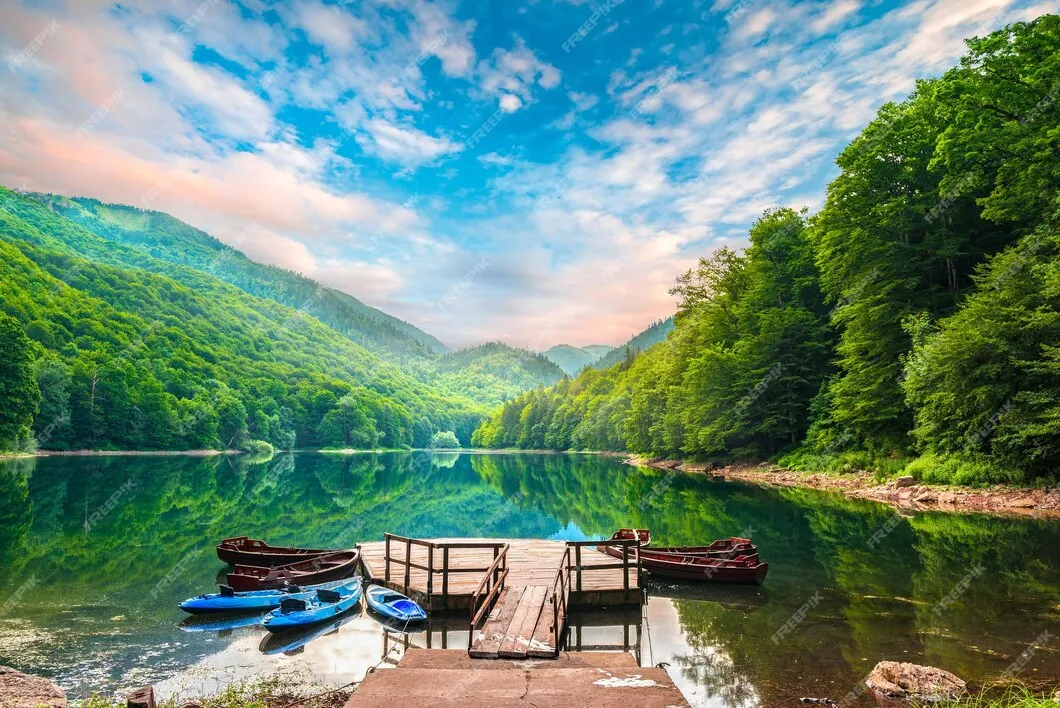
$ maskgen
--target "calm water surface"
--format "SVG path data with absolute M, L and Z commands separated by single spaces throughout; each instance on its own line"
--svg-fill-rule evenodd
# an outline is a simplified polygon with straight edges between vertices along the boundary
M 466 619 L 432 620 L 431 632 L 407 636 L 386 632 L 370 618 L 357 614 L 336 630 L 297 649 L 278 645 L 257 627 L 214 628 L 184 625 L 177 601 L 211 588 L 222 568 L 212 548 L 221 537 L 246 534 L 281 544 L 340 546 L 382 538 L 383 531 L 420 536 L 478 536 L 576 539 L 605 537 L 619 526 L 649 527 L 660 545 L 687 544 L 740 533 L 752 534 L 771 570 L 763 587 L 652 585 L 644 612 L 601 612 L 575 618 L 570 647 L 632 648 L 646 667 L 662 662 L 695 706 L 793 706 L 801 696 L 841 698 L 881 659 L 940 665 L 975 683 L 998 677 L 1044 633 L 1060 637 L 1060 523 L 933 513 L 901 517 L 887 507 L 811 490 L 772 489 L 630 467 L 611 457 L 568 455 L 371 454 L 343 456 L 304 453 L 255 462 L 242 458 L 51 458 L 0 462 L 0 663 L 54 678 L 75 698 L 154 682 L 166 698 L 211 691 L 231 682 L 279 671 L 331 687 L 355 680 L 380 661 L 396 661 L 406 645 L 466 647 Z M 1060 640 L 1054 638 L 1027 659 L 1022 673 L 1035 680 L 1060 682 Z

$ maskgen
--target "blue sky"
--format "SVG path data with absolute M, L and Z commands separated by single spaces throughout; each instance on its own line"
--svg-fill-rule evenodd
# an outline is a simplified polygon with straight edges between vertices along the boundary
M 461 346 L 496 339 L 541 350 L 559 342 L 617 344 L 675 308 L 667 290 L 677 274 L 721 244 L 743 246 L 748 225 L 766 208 L 782 205 L 818 209 L 838 152 L 871 118 L 881 103 L 906 96 L 918 77 L 939 75 L 963 52 L 963 38 L 1057 9 L 1057 3 L 998 0 L 835 1 L 689 0 L 352 0 L 114 2 L 0 2 L 0 182 L 15 187 L 81 195 L 168 211 L 260 260 L 301 271 Z

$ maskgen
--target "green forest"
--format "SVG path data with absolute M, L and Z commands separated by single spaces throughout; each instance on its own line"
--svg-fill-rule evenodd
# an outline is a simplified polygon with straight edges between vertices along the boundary
M 921 81 L 905 102 L 887 104 L 837 158 L 839 174 L 828 186 L 824 205 L 816 214 L 784 208 L 769 210 L 751 227 L 746 251 L 718 250 L 675 280 L 678 312 L 666 340 L 605 370 L 587 370 L 550 388 L 538 387 L 505 404 L 475 431 L 472 444 L 497 448 L 596 449 L 705 460 L 771 459 L 797 469 L 833 470 L 864 469 L 884 474 L 903 472 L 927 481 L 971 484 L 1055 479 L 1060 439 L 1060 17 L 1049 15 L 970 40 L 961 62 L 939 78 Z
M 558 381 L 564 372 L 538 355 L 497 344 L 451 353 L 435 338 L 345 295 L 283 270 L 259 264 L 168 215 L 91 201 L 0 190 L 0 402 L 0 448 L 15 451 L 89 449 L 116 450 L 249 449 L 308 447 L 371 448 L 452 447 L 466 443 L 489 409 L 529 388 Z

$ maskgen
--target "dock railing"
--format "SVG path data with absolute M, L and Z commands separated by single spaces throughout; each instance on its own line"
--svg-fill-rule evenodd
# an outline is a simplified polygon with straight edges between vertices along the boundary
M 389 586 L 393 575 L 392 564 L 400 575 L 403 592 L 409 594 L 411 574 L 413 568 L 426 572 L 426 586 L 428 600 L 433 596 L 435 588 L 435 575 L 440 575 L 443 609 L 448 607 L 450 574 L 487 573 L 498 565 L 498 559 L 506 557 L 508 544 L 501 542 L 477 541 L 430 541 L 405 537 L 385 532 L 384 580 Z M 451 552 L 471 549 L 493 549 L 493 562 L 488 567 L 450 566 Z M 426 549 L 426 564 L 412 560 L 412 550 L 414 546 Z M 392 548 L 395 544 L 399 548 L 404 547 L 404 556 L 393 556 Z M 439 555 L 441 556 L 441 566 L 436 562 Z M 505 565 L 504 573 L 507 574 L 506 561 L 502 561 Z
M 637 547 L 640 542 L 636 539 L 629 539 L 613 540 L 609 539 L 605 541 L 596 540 L 580 541 L 567 541 L 567 566 L 569 571 L 574 571 L 575 577 L 572 590 L 580 594 L 583 590 L 583 573 L 604 570 L 621 569 L 623 573 L 623 589 L 628 592 L 631 588 L 630 575 L 630 570 L 635 567 L 637 571 L 637 585 L 632 589 L 639 589 L 641 582 L 641 574 L 640 553 L 630 553 L 630 547 Z M 603 546 L 621 547 L 622 551 L 621 561 L 600 564 L 596 563 L 582 564 L 582 549 L 586 547 L 601 547 Z M 574 563 L 569 563 L 570 548 L 574 549 Z
M 488 614 L 493 604 L 497 599 L 503 589 L 508 574 L 507 559 L 507 553 L 510 547 L 508 543 L 504 543 L 500 551 L 496 553 L 492 564 L 486 569 L 482 578 L 472 597 L 470 612 L 470 621 L 468 643 L 469 652 L 473 644 L 476 628 Z M 485 591 L 485 598 L 481 598 Z
M 562 643 L 563 632 L 568 614 L 568 602 L 570 587 L 570 545 L 565 548 L 561 564 L 554 577 L 550 602 L 553 612 L 552 626 L 551 631 L 556 640 L 557 653 Z

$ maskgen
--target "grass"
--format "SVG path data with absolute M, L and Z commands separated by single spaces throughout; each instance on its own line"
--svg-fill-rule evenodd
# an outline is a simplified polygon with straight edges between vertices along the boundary
M 289 678 L 272 677 L 233 684 L 211 697 L 201 699 L 205 708 L 283 708 L 296 701 L 298 708 L 341 708 L 352 694 L 349 689 L 325 694 L 323 689 L 307 691 Z M 90 698 L 70 703 L 73 708 L 125 708 L 126 703 L 107 696 L 94 695 Z M 178 708 L 188 699 L 162 701 L 158 703 L 158 708 Z
M 1060 689 L 1054 695 L 1048 691 L 1041 693 L 1036 693 L 1025 686 L 1014 686 L 1008 688 L 1005 693 L 999 695 L 994 691 L 986 691 L 958 699 L 946 700 L 929 704 L 934 708 L 1058 708 L 1060 704 L 1060 698 L 1051 697 L 1055 695 L 1060 696 Z

